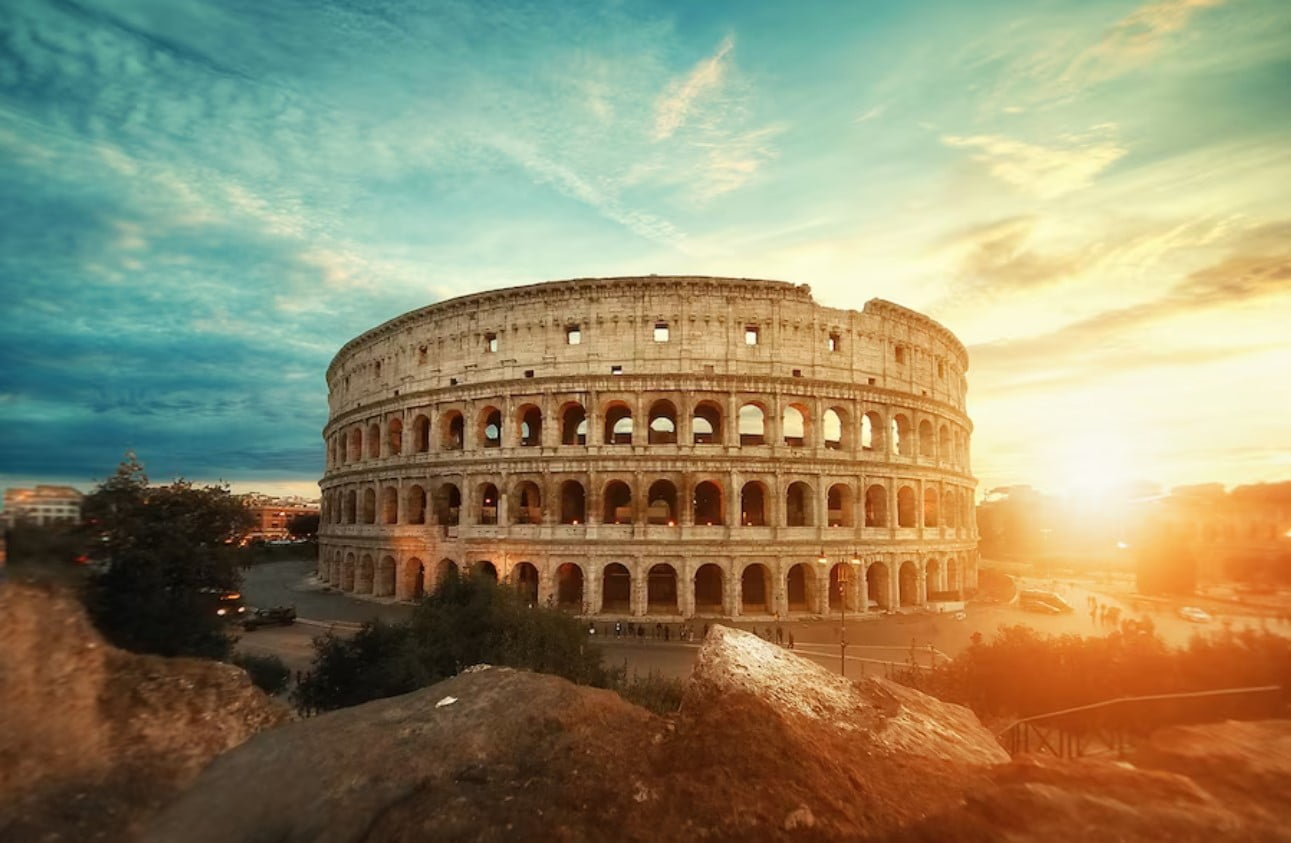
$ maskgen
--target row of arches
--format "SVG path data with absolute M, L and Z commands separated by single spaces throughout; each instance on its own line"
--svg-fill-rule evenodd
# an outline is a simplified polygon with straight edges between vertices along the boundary
M 445 410 L 435 422 L 425 413 L 415 415 L 407 438 L 402 417 L 387 418 L 384 429 L 377 421 L 356 425 L 333 435 L 327 449 L 328 465 L 335 466 L 409 453 L 549 445 L 580 446 L 594 441 L 606 445 L 662 445 L 683 443 L 678 406 L 670 399 L 659 399 L 650 404 L 639 427 L 632 406 L 625 400 L 610 400 L 600 407 L 595 431 L 584 405 L 573 401 L 564 403 L 556 413 L 558 428 L 551 440 L 544 438 L 544 412 L 534 403 L 524 403 L 511 414 L 509 428 L 501 409 L 491 404 L 478 411 L 470 424 L 461 409 Z M 774 419 L 769 400 L 749 400 L 739 405 L 732 434 L 727 436 L 725 412 L 718 400 L 702 399 L 689 409 L 685 443 L 697 445 L 720 444 L 759 446 L 778 440 L 788 447 L 820 447 L 832 450 L 877 452 L 961 464 L 967 448 L 967 434 L 943 422 L 936 429 L 930 419 L 915 420 L 912 412 L 896 411 L 887 421 L 878 409 L 863 412 L 854 426 L 847 408 L 832 405 L 823 411 L 818 425 L 806 399 L 788 402 Z
M 912 484 L 898 484 L 893 495 L 888 484 L 873 483 L 866 486 L 858 504 L 854 484 L 842 482 L 816 486 L 805 480 L 790 481 L 777 502 L 768 481 L 745 481 L 729 507 L 722 483 L 706 479 L 691 485 L 686 495 L 672 479 L 664 478 L 638 484 L 629 479 L 610 479 L 591 501 L 585 484 L 577 479 L 538 481 L 519 479 L 504 495 L 496 482 L 476 482 L 468 502 L 457 482 L 441 482 L 430 495 L 422 484 L 368 486 L 324 493 L 324 522 L 338 524 L 419 524 L 434 523 L 451 526 L 469 523 L 484 525 L 579 524 L 715 525 L 810 527 L 948 527 L 971 526 L 971 495 L 965 490 L 927 485 L 920 496 Z M 824 487 L 823 501 L 816 491 Z
M 532 604 L 543 604 L 583 614 L 635 615 L 760 615 L 805 613 L 816 614 L 846 607 L 848 612 L 881 611 L 900 606 L 917 606 L 932 600 L 961 600 L 964 586 L 964 560 L 955 554 L 923 560 L 873 561 L 858 567 L 841 561 L 828 566 L 804 562 L 779 567 L 755 561 L 736 567 L 710 562 L 700 564 L 691 572 L 683 572 L 669 562 L 635 564 L 611 561 L 597 568 L 569 560 L 544 566 L 524 559 L 511 565 L 502 579 Z M 466 567 L 447 557 L 432 565 L 414 556 L 397 563 L 393 555 L 325 549 L 318 576 L 343 591 L 416 601 L 451 572 L 500 579 L 498 566 L 489 559 L 478 559 Z

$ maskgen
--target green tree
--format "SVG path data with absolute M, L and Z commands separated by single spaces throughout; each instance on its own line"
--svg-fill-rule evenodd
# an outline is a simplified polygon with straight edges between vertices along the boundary
M 316 539 L 320 522 L 319 513 L 297 515 L 288 520 L 287 531 L 291 536 L 312 541 Z
M 214 613 L 217 596 L 240 588 L 233 541 L 250 527 L 251 514 L 221 486 L 195 487 L 182 479 L 165 486 L 150 486 L 143 467 L 131 453 L 112 476 L 84 499 L 82 528 L 88 532 L 91 557 L 102 569 L 90 578 L 85 589 L 85 602 L 92 619 L 110 642 L 125 649 L 171 656 L 227 658 L 233 641 L 224 621 Z

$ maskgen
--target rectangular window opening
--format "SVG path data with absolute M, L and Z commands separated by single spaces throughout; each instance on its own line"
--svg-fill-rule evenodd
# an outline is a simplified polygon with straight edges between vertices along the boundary
M 532 370 L 524 370 L 524 378 L 533 378 L 535 375 L 535 371 L 531 369 Z
M 841 336 L 837 333 L 830 333 L 828 337 L 828 350 L 831 352 L 836 352 L 841 350 Z
M 901 345 L 897 345 L 894 350 L 895 360 L 898 364 L 905 364 L 905 347 Z
M 623 372 L 623 367 L 620 365 L 612 365 L 610 368 L 610 373 L 613 375 L 621 375 Z
M 802 378 L 802 369 L 792 369 L 792 376 L 796 378 Z
M 759 342 L 759 327 L 756 325 L 745 325 L 745 344 L 748 346 L 756 346 Z
M 458 379 L 454 377 L 450 377 L 449 382 L 449 386 L 454 386 L 458 384 Z
M 485 351 L 489 353 L 494 353 L 498 351 L 498 337 L 496 333 L 485 333 Z
M 871 377 L 867 379 L 868 381 L 868 385 L 875 385 L 876 383 L 876 378 Z
M 654 327 L 653 338 L 654 342 L 668 342 L 670 338 L 669 327 L 668 322 L 657 322 Z
M 578 324 L 567 326 L 565 330 L 567 342 L 568 345 L 577 345 L 581 344 L 581 328 Z
M 938 377 L 941 379 L 945 379 L 945 367 L 943 361 L 938 361 L 937 367 L 938 371 Z

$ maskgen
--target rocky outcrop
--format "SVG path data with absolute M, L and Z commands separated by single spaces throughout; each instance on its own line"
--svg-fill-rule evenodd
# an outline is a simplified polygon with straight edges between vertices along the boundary
M 53 586 L 10 582 L 0 590 L 0 840 L 112 840 L 132 837 L 139 822 L 188 784 L 213 757 L 241 743 L 254 732 L 287 721 L 290 713 L 253 686 L 240 668 L 208 661 L 164 658 L 128 653 L 107 645 L 91 625 L 76 598 Z

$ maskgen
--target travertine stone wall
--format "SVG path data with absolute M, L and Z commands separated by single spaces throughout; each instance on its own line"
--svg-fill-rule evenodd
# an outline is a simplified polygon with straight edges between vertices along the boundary
M 461 297 L 405 314 L 346 343 L 328 369 L 330 417 L 326 427 L 320 574 L 344 589 L 409 599 L 430 588 L 448 567 L 485 568 L 540 601 L 591 614 L 651 616 L 819 614 L 844 602 L 850 612 L 918 604 L 976 586 L 976 535 L 969 453 L 971 423 L 964 411 L 967 352 L 945 327 L 912 311 L 876 298 L 859 311 L 819 307 L 806 286 L 742 279 L 650 276 L 553 282 Z

